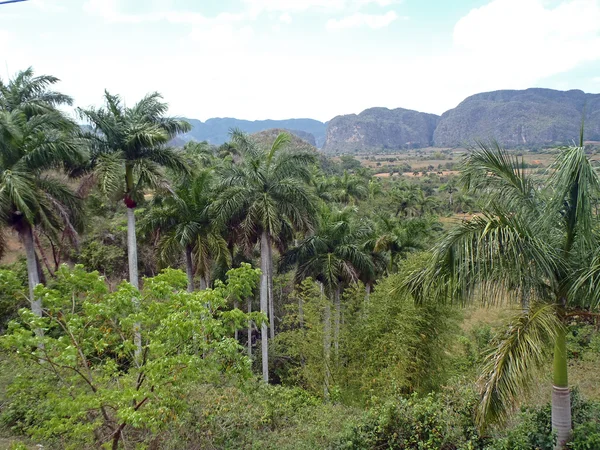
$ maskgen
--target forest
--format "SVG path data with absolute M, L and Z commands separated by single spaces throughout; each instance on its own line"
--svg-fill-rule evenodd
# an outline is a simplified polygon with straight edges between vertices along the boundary
M 99 93 L 97 107 L 71 108 L 74 99 L 56 89 L 57 77 L 37 74 L 30 68 L 0 82 L 0 418 L 0 447 L 10 449 L 412 449 L 425 450 L 600 449 L 600 181 L 597 151 L 577 135 L 572 146 L 538 151 L 549 164 L 531 163 L 525 155 L 482 141 L 459 155 L 438 148 L 433 159 L 449 161 L 382 170 L 354 157 L 331 158 L 300 144 L 285 130 L 266 140 L 231 129 L 229 142 L 219 146 L 192 141 L 178 147 L 176 137 L 191 130 L 188 122 L 168 115 L 168 104 L 159 93 L 151 93 L 129 106 L 116 93 Z

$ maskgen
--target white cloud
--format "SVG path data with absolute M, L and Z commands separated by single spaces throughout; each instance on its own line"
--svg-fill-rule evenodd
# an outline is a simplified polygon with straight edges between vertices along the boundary
M 538 80 L 570 70 L 582 63 L 600 58 L 600 2 L 596 0 L 578 0 L 564 1 L 551 8 L 545 0 L 494 0 L 485 6 L 472 10 L 456 24 L 453 37 L 454 51 L 450 56 L 454 59 L 452 65 L 465 64 L 470 78 L 482 85 L 493 85 L 502 84 L 512 87 L 523 87 L 531 85 Z
M 51 13 L 58 12 L 63 12 L 67 10 L 66 6 L 59 4 L 59 1 L 45 0 L 31 0 L 31 4 L 37 8 L 43 11 Z
M 326 26 L 328 30 L 336 30 L 360 27 L 366 26 L 373 29 L 378 29 L 387 27 L 393 22 L 398 19 L 398 15 L 393 11 L 388 11 L 387 13 L 378 15 L 374 14 L 355 13 L 355 14 L 338 19 L 329 19 Z
M 264 11 L 278 11 L 301 12 L 314 9 L 331 12 L 338 12 L 349 9 L 359 9 L 368 5 L 387 6 L 399 3 L 403 0 L 243 0 L 253 13 L 257 14 Z
M 279 20 L 284 23 L 286 24 L 290 24 L 292 21 L 292 16 L 288 13 L 284 13 L 279 16 Z
M 119 9 L 117 0 L 88 0 L 83 7 L 86 12 L 97 15 L 110 22 L 121 23 L 138 23 L 166 21 L 170 23 L 180 24 L 207 25 L 215 23 L 230 23 L 242 21 L 246 19 L 246 14 L 221 13 L 214 17 L 207 17 L 199 13 L 188 11 L 162 10 L 157 9 L 144 13 L 124 13 Z
M 13 40 L 13 35 L 9 32 L 5 30 L 0 30 L 0 51 L 3 51 L 8 49 L 12 40 Z
M 203 27 L 195 27 L 190 33 L 190 38 L 194 41 L 200 43 L 203 47 L 203 53 L 208 53 L 213 54 L 234 49 L 238 50 L 246 46 L 253 35 L 253 29 L 249 26 L 245 26 L 240 28 L 227 24 L 218 24 L 209 28 Z

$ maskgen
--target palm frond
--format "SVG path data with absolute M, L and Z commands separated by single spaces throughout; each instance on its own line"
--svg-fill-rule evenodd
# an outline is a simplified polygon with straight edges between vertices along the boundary
M 507 419 L 509 413 L 516 404 L 523 399 L 534 379 L 535 369 L 539 369 L 547 360 L 548 355 L 562 325 L 553 306 L 545 304 L 533 304 L 527 312 L 523 313 L 514 319 L 492 352 L 486 357 L 479 382 L 481 393 L 481 400 L 476 416 L 479 426 L 483 427 L 494 422 L 501 422 Z
M 433 298 L 465 301 L 477 295 L 487 303 L 518 301 L 521 297 L 521 293 L 533 291 L 539 297 L 544 297 L 550 287 L 545 282 L 552 282 L 562 260 L 551 243 L 540 238 L 538 230 L 532 229 L 530 224 L 523 221 L 519 216 L 501 211 L 496 211 L 496 215 L 488 214 L 477 216 L 452 230 L 448 234 L 433 250 L 431 259 L 427 267 L 414 273 L 410 280 L 410 290 L 419 298 Z
M 477 148 L 473 149 L 467 157 L 464 164 L 461 179 L 467 190 L 480 192 L 485 191 L 491 200 L 498 202 L 498 198 L 507 209 L 516 210 L 525 202 L 530 207 L 535 205 L 536 190 L 534 184 L 525 171 L 524 159 L 517 156 L 513 156 L 503 150 L 496 141 L 489 144 L 479 142 Z

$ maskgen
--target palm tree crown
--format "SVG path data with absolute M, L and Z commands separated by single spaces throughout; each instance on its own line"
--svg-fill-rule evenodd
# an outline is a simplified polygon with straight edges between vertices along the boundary
M 189 172 L 188 167 L 182 155 L 166 145 L 178 134 L 190 130 L 191 126 L 185 121 L 165 116 L 167 105 L 158 93 L 150 93 L 132 107 L 126 107 L 118 96 L 105 92 L 105 106 L 101 108 L 79 109 L 79 114 L 91 124 L 92 132 L 87 135 L 92 144 L 91 163 L 97 173 L 101 187 L 108 193 L 115 193 L 122 197 L 128 208 L 134 208 L 142 195 L 145 188 L 155 188 L 164 183 L 165 177 L 161 168 L 171 169 L 176 172 Z
M 185 253 L 188 278 L 189 289 L 194 290 L 193 275 L 199 273 L 201 280 L 201 288 L 208 286 L 210 278 L 211 262 L 218 259 L 224 260 L 225 264 L 229 265 L 227 245 L 216 222 L 212 217 L 210 207 L 215 199 L 214 178 L 213 169 L 204 169 L 196 174 L 191 180 L 185 180 L 173 193 L 165 198 L 154 197 L 152 205 L 141 222 L 141 228 L 147 232 L 157 232 L 159 237 L 158 246 L 161 259 L 166 262 L 178 259 L 181 255 Z

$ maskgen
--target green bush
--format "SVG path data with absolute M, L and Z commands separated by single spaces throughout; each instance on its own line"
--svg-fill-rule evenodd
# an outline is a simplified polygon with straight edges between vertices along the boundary
M 88 273 L 80 266 L 70 269 L 64 266 L 57 271 L 56 278 L 46 287 L 38 285 L 36 295 L 43 300 L 45 315 L 40 318 L 25 308 L 20 311 L 19 319 L 10 323 L 8 333 L 0 338 L 1 347 L 19 362 L 19 369 L 8 391 L 8 399 L 2 411 L 2 421 L 15 432 L 23 432 L 58 448 L 75 449 L 112 445 L 116 449 L 126 429 L 128 443 L 143 445 L 153 442 L 160 432 L 177 421 L 177 417 L 188 410 L 187 398 L 200 386 L 236 382 L 250 377 L 250 362 L 242 348 L 233 337 L 234 330 L 244 328 L 250 319 L 260 324 L 264 317 L 257 313 L 247 315 L 238 310 L 225 310 L 229 299 L 250 296 L 259 278 L 259 271 L 244 263 L 241 268 L 228 271 L 227 283 L 217 282 L 214 289 L 190 293 L 186 291 L 187 277 L 182 271 L 167 269 L 153 278 L 146 278 L 141 292 L 124 282 L 113 292 L 109 292 L 104 279 L 96 273 Z M 141 329 L 141 352 L 136 344 L 135 328 Z
M 439 450 L 464 449 L 482 449 L 485 442 L 476 431 L 473 420 L 474 392 L 469 395 L 463 390 L 438 394 L 431 394 L 421 397 L 414 394 L 410 397 L 391 400 L 380 406 L 374 408 L 365 415 L 362 423 L 352 428 L 339 444 L 339 448 L 351 450 L 363 450 L 379 448 L 392 449 Z M 463 398 L 455 398 L 456 394 L 460 394 Z

